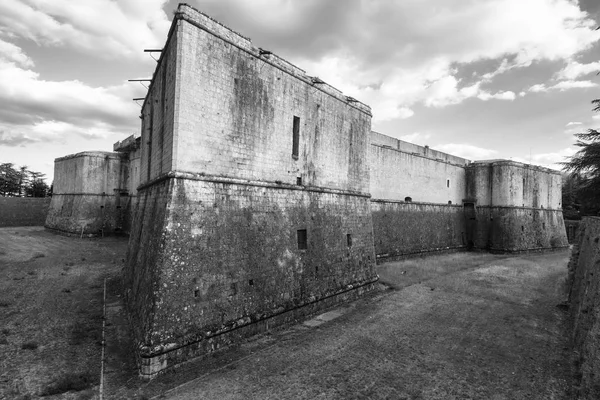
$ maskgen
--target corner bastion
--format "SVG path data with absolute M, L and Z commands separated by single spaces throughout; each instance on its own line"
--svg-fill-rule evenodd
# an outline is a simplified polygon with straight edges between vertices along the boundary
M 475 161 L 467 166 L 467 190 L 464 202 L 467 224 L 468 240 L 471 246 L 497 252 L 514 252 L 560 248 L 568 246 L 561 205 L 562 195 L 562 182 L 560 173 L 550 169 L 506 160 Z
M 139 183 L 139 137 L 131 136 L 114 144 L 114 152 L 90 151 L 69 155 L 55 159 L 53 192 L 45 222 L 45 228 L 69 234 L 93 236 L 122 232 L 129 233 L 132 214 L 136 200 L 136 189 Z
M 150 377 L 186 359 L 209 352 L 258 331 L 289 322 L 373 289 L 377 280 L 370 206 L 368 153 L 371 116 L 369 107 L 345 95 L 264 49 L 254 47 L 250 41 L 185 4 L 179 5 L 142 109 L 141 180 L 124 275 L 127 307 L 131 318 L 142 376 Z

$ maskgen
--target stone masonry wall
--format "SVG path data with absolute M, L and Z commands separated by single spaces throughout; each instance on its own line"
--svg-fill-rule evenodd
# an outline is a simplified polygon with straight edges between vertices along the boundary
M 179 90 L 178 126 L 175 145 L 175 167 L 178 171 L 195 172 L 246 179 L 297 184 L 299 177 L 304 185 L 334 188 L 367 193 L 369 189 L 369 176 L 368 161 L 365 156 L 370 128 L 369 108 L 357 102 L 348 102 L 342 94 L 324 84 L 313 84 L 303 71 L 270 54 L 264 55 L 247 40 L 197 13 L 190 13 L 191 22 L 201 19 L 202 29 L 187 22 L 180 21 L 181 65 L 180 77 L 184 83 Z M 298 119 L 299 135 L 297 157 L 292 157 L 294 116 Z
M 371 200 L 371 206 L 376 254 L 379 261 L 390 259 L 405 255 L 418 254 L 431 251 L 444 251 L 454 249 L 466 248 L 467 243 L 465 221 L 462 205 L 447 205 L 420 203 L 411 203 L 375 200 Z
M 179 88 L 177 76 L 178 71 L 177 66 L 178 36 L 170 33 L 162 52 L 150 86 L 143 105 L 141 114 L 142 120 L 141 133 L 140 170 L 139 183 L 143 184 L 159 177 L 173 169 L 174 159 L 173 133 L 175 128 L 178 103 L 175 100 Z M 174 31 L 174 24 L 170 31 Z
M 139 216 L 144 218 L 144 228 L 133 231 L 132 240 L 142 244 L 127 262 L 146 266 L 141 274 L 129 272 L 128 280 L 147 292 L 138 293 L 141 327 L 148 327 L 137 333 L 144 338 L 142 356 L 164 355 L 171 366 L 172 356 L 167 352 L 199 342 L 217 334 L 266 319 L 278 314 L 328 297 L 348 288 L 356 288 L 375 280 L 372 232 L 362 228 L 370 222 L 369 201 L 364 197 L 322 192 L 216 182 L 178 178 L 170 179 L 150 188 L 141 196 L 152 201 L 140 203 Z M 299 248 L 298 230 L 306 230 L 306 249 Z M 153 302 L 144 301 L 145 296 L 157 296 Z
M 42 198 L 12 197 L 0 197 L 0 227 L 25 226 L 42 226 L 45 222 L 48 209 L 51 199 L 50 197 Z
M 392 138 L 372 131 L 369 157 L 370 161 L 370 189 L 372 197 L 371 204 L 375 242 L 375 250 L 379 261 L 404 255 L 415 254 L 431 251 L 442 251 L 466 247 L 466 229 L 462 201 L 465 196 L 466 186 L 465 166 L 468 160 Z
M 467 231 L 468 241 L 478 248 L 501 252 L 538 250 L 558 248 L 568 246 L 564 222 L 560 203 L 562 186 L 560 174 L 556 171 L 506 160 L 476 161 L 466 167 L 467 185 L 465 201 L 472 204 L 474 212 L 467 220 Z
M 55 166 L 53 194 L 45 224 L 47 228 L 70 233 L 94 235 L 113 232 L 121 226 L 121 202 L 120 195 L 123 177 L 127 172 L 127 164 L 122 162 L 123 155 L 119 153 L 103 152 L 85 152 L 60 158 L 55 160 Z
M 411 201 L 444 204 L 452 203 L 461 205 L 466 189 L 465 164 L 456 164 L 424 156 L 418 153 L 409 153 L 374 143 L 370 145 L 370 192 L 374 199 L 400 200 L 404 201 L 406 197 L 410 197 Z
M 149 377 L 192 356 L 213 350 L 215 337 L 243 336 L 254 332 L 252 324 L 276 325 L 297 317 L 324 307 L 371 289 L 376 278 L 369 196 L 368 141 L 371 114 L 368 107 L 305 75 L 303 71 L 268 52 L 255 48 L 249 41 L 188 6 L 180 4 L 142 112 L 142 181 L 125 270 L 126 296 L 138 347 L 142 374 Z M 167 102 L 159 111 L 153 108 L 166 91 Z M 165 89 L 156 77 L 167 76 Z
M 574 245 L 569 266 L 569 277 L 568 281 L 570 310 L 570 320 L 572 328 L 576 374 L 578 381 L 575 386 L 579 389 L 578 398 L 591 400 L 600 398 L 600 385 L 598 381 L 600 374 L 600 246 L 600 217 L 584 217 L 579 228 L 579 238 L 578 243 Z
M 468 240 L 472 240 L 475 248 L 484 249 L 497 252 L 509 252 L 532 251 L 560 248 L 568 246 L 563 217 L 562 210 L 551 210 L 530 208 L 504 207 L 491 207 L 483 206 L 476 208 L 477 220 L 472 233 L 468 233 Z

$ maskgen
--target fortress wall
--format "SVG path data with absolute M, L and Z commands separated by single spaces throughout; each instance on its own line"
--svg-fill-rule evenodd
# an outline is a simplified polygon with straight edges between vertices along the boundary
M 474 162 L 467 167 L 467 199 L 473 202 L 476 211 L 472 220 L 467 222 L 468 240 L 473 242 L 475 247 L 488 249 L 494 251 L 519 251 L 549 249 L 568 246 L 560 202 L 561 198 L 561 178 L 558 172 L 541 167 L 527 165 L 506 160 Z
M 51 199 L 50 197 L 39 198 L 33 197 L 6 197 L 0 196 L 0 227 L 27 226 L 39 226 L 44 225 L 46 218 L 48 209 Z
M 123 212 L 122 228 L 125 233 L 130 233 L 133 219 L 135 216 L 135 210 L 138 200 L 138 196 L 137 189 L 140 184 L 141 156 L 141 150 L 139 147 L 134 150 L 129 152 L 128 174 L 125 186 L 128 194 L 126 198 L 121 197 L 121 205 Z
M 483 205 L 526 207 L 553 209 L 559 209 L 561 205 L 562 182 L 560 174 L 556 171 L 541 167 L 514 162 L 507 160 L 494 160 L 490 161 L 477 161 L 470 164 L 468 173 L 469 175 L 467 191 L 467 199 L 477 199 L 477 205 Z
M 499 252 L 516 252 L 559 248 L 568 246 L 564 225 L 562 210 L 550 210 L 529 208 L 505 207 L 484 207 L 477 207 L 477 221 L 473 241 L 476 248 Z
M 461 165 L 467 165 L 470 161 L 466 159 L 432 149 L 427 146 L 422 146 L 401 140 L 373 131 L 370 135 L 370 140 L 371 144 L 378 145 L 398 150 L 410 154 L 423 156 L 435 160 Z
M 104 233 L 113 232 L 119 225 L 120 187 L 125 167 L 122 161 L 122 154 L 107 152 L 84 152 L 56 159 L 55 164 L 53 193 L 46 220 L 45 227 L 69 233 L 84 234 L 100 234 L 104 229 Z
M 130 233 L 132 221 L 134 217 L 134 213 L 137 202 L 137 189 L 140 184 L 141 170 L 141 138 L 132 135 L 123 140 L 113 144 L 113 150 L 122 153 L 122 164 L 121 187 L 118 200 L 120 226 L 123 232 Z
M 363 228 L 370 225 L 370 212 L 367 198 L 330 193 L 225 183 L 217 184 L 207 181 L 177 178 L 164 181 L 143 191 L 150 211 L 139 216 L 149 226 L 135 230 L 131 241 L 141 243 L 134 255 L 136 264 L 145 266 L 136 272 L 130 269 L 129 278 L 139 289 L 134 299 L 140 322 L 133 325 L 145 328 L 136 336 L 144 339 L 140 354 L 143 373 L 151 375 L 158 369 L 169 367 L 191 356 L 215 349 L 205 343 L 234 330 L 274 318 L 285 312 L 370 284 L 375 278 L 372 268 L 375 259 L 372 248 L 373 239 L 371 231 Z M 307 235 L 306 249 L 299 249 L 297 232 L 305 228 Z M 145 301 L 146 296 L 155 297 L 155 302 Z
M 173 145 L 175 117 L 177 104 L 175 99 L 178 88 L 176 76 L 177 69 L 176 62 L 177 58 L 178 42 L 177 35 L 170 34 L 164 47 L 155 71 L 141 111 L 142 122 L 141 127 L 142 135 L 140 157 L 140 185 L 160 177 L 173 169 L 174 162 Z
M 304 185 L 368 192 L 368 160 L 363 156 L 369 139 L 364 133 L 370 131 L 370 113 L 367 107 L 358 103 L 348 103 L 344 97 L 328 90 L 324 84 L 308 85 L 308 78 L 301 70 L 282 65 L 274 55 L 262 55 L 245 38 L 232 36 L 227 29 L 203 17 L 201 24 L 207 24 L 207 29 L 216 29 L 215 35 L 183 21 L 179 32 L 182 44 L 181 79 L 178 124 L 175 144 L 176 158 L 175 170 L 189 172 L 202 172 L 220 176 L 294 184 L 300 179 Z M 297 157 L 292 157 L 294 118 L 298 120 L 299 138 Z M 233 44 L 225 42 L 218 36 L 227 37 Z M 195 13 L 190 18 L 200 18 L 201 14 Z
M 374 132 L 371 135 L 370 166 L 372 204 L 371 204 L 376 253 L 379 259 L 423 252 L 444 250 L 464 247 L 466 243 L 466 230 L 462 202 L 466 189 L 465 165 L 469 161 L 464 159 L 405 142 Z M 404 202 L 407 197 L 411 197 L 411 202 Z
M 466 229 L 462 205 L 448 205 L 421 203 L 410 203 L 376 200 L 372 200 L 371 205 L 373 224 L 375 249 L 378 259 L 392 259 L 403 255 L 423 253 L 430 251 L 442 251 L 466 247 Z
M 368 143 L 371 117 L 369 108 L 320 83 L 313 83 L 303 72 L 273 55 L 262 54 L 245 39 L 188 6 L 180 5 L 171 35 L 164 50 L 175 67 L 175 103 L 172 133 L 166 128 L 163 142 L 173 145 L 171 169 L 141 184 L 125 273 L 128 306 L 136 332 L 142 374 L 149 377 L 185 359 L 206 352 L 233 340 L 256 332 L 256 326 L 274 326 L 347 299 L 350 294 L 371 290 L 376 279 L 369 195 Z M 152 178 L 158 170 L 151 163 L 161 161 L 143 155 L 142 163 Z M 152 131 L 142 130 L 142 143 Z M 147 99 L 143 112 L 153 103 Z M 295 152 L 294 132 L 298 132 Z
M 578 398 L 587 399 L 595 399 L 600 398 L 600 385 L 598 385 L 598 377 L 600 373 L 600 274 L 598 270 L 600 263 L 600 217 L 584 217 L 579 225 L 580 233 L 577 241 L 573 248 L 569 265 L 569 275 L 567 286 L 569 293 L 569 316 L 574 350 L 572 354 L 578 380 L 575 384 L 578 388 Z
M 466 188 L 466 181 L 464 165 L 453 164 L 426 157 L 372 144 L 370 154 L 371 181 L 370 186 L 371 194 L 374 199 L 405 200 L 408 196 L 415 202 L 425 202 L 443 204 L 448 204 L 449 200 L 453 204 L 461 204 Z

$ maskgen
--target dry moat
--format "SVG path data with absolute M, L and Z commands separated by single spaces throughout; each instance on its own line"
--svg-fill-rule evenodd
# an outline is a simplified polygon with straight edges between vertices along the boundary
M 0 380 L 0 399 L 50 398 L 87 399 L 99 397 L 104 277 L 108 283 L 107 358 L 103 386 L 103 398 L 228 399 L 350 399 L 355 398 L 428 399 L 572 399 L 569 336 L 566 332 L 567 313 L 559 306 L 565 299 L 564 283 L 567 276 L 568 250 L 537 254 L 507 256 L 482 253 L 459 253 L 426 257 L 379 265 L 380 290 L 299 324 L 260 335 L 237 346 L 188 363 L 149 382 L 139 380 L 126 339 L 127 334 L 119 308 L 118 283 L 127 245 L 127 238 L 83 239 L 52 234 L 40 227 L 0 228 L 0 265 L 2 280 L 0 291 L 0 354 L 2 361 Z

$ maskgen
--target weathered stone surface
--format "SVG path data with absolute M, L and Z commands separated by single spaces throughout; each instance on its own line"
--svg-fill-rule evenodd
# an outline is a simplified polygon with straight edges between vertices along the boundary
M 271 54 L 264 55 L 247 40 L 186 5 L 180 5 L 142 111 L 141 185 L 125 272 L 128 306 L 135 332 L 142 375 L 151 376 L 181 361 L 215 349 L 266 328 L 290 322 L 373 288 L 375 259 L 369 197 L 369 172 L 367 155 L 371 116 L 368 106 L 352 101 L 326 85 L 316 86 L 303 71 Z
M 467 190 L 465 202 L 471 202 L 475 210 L 474 218 L 466 215 L 469 238 L 475 247 L 495 251 L 521 251 L 551 249 L 568 246 L 561 206 L 562 183 L 560 173 L 546 168 L 518 163 L 506 160 L 495 160 L 487 162 L 473 162 L 467 168 Z
M 84 152 L 60 158 L 55 160 L 55 175 L 52 200 L 48 212 L 45 227 L 71 233 L 98 234 L 102 232 L 113 232 L 120 222 L 117 208 L 120 204 L 120 183 L 123 172 L 122 154 L 118 153 L 104 152 Z
M 371 289 L 377 277 L 374 270 L 375 252 L 381 258 L 433 251 L 476 247 L 496 251 L 521 251 L 551 249 L 567 245 L 560 205 L 560 176 L 548 169 L 502 160 L 471 163 L 465 159 L 370 132 L 371 113 L 369 107 L 341 93 L 270 52 L 254 47 L 249 40 L 183 3 L 177 11 L 142 110 L 142 129 L 139 196 L 124 275 L 127 303 L 135 334 L 142 374 L 150 377 L 188 358 L 208 352 L 274 325 L 284 324 Z
M 379 260 L 392 259 L 398 256 L 423 253 L 433 251 L 444 251 L 458 249 L 466 249 L 467 245 L 466 226 L 462 205 L 453 205 L 397 202 L 380 200 L 372 200 L 371 205 L 376 253 Z
M 29 226 L 44 225 L 50 201 L 50 197 L 42 198 L 12 197 L 0 197 L 0 227 L 23 226 Z
M 83 152 L 55 159 L 53 194 L 44 225 L 48 228 L 68 233 L 91 235 L 106 234 L 114 232 L 129 232 L 134 206 L 136 202 L 136 190 L 139 183 L 139 166 L 140 162 L 139 139 L 132 136 L 114 145 L 117 152 Z
M 568 286 L 569 290 L 570 316 L 572 329 L 574 349 L 574 364 L 577 369 L 576 373 L 579 399 L 595 399 L 600 398 L 600 386 L 597 378 L 600 374 L 600 274 L 598 266 L 600 265 L 600 217 L 584 217 L 579 227 L 579 241 L 573 248 L 569 265 L 569 275 Z

